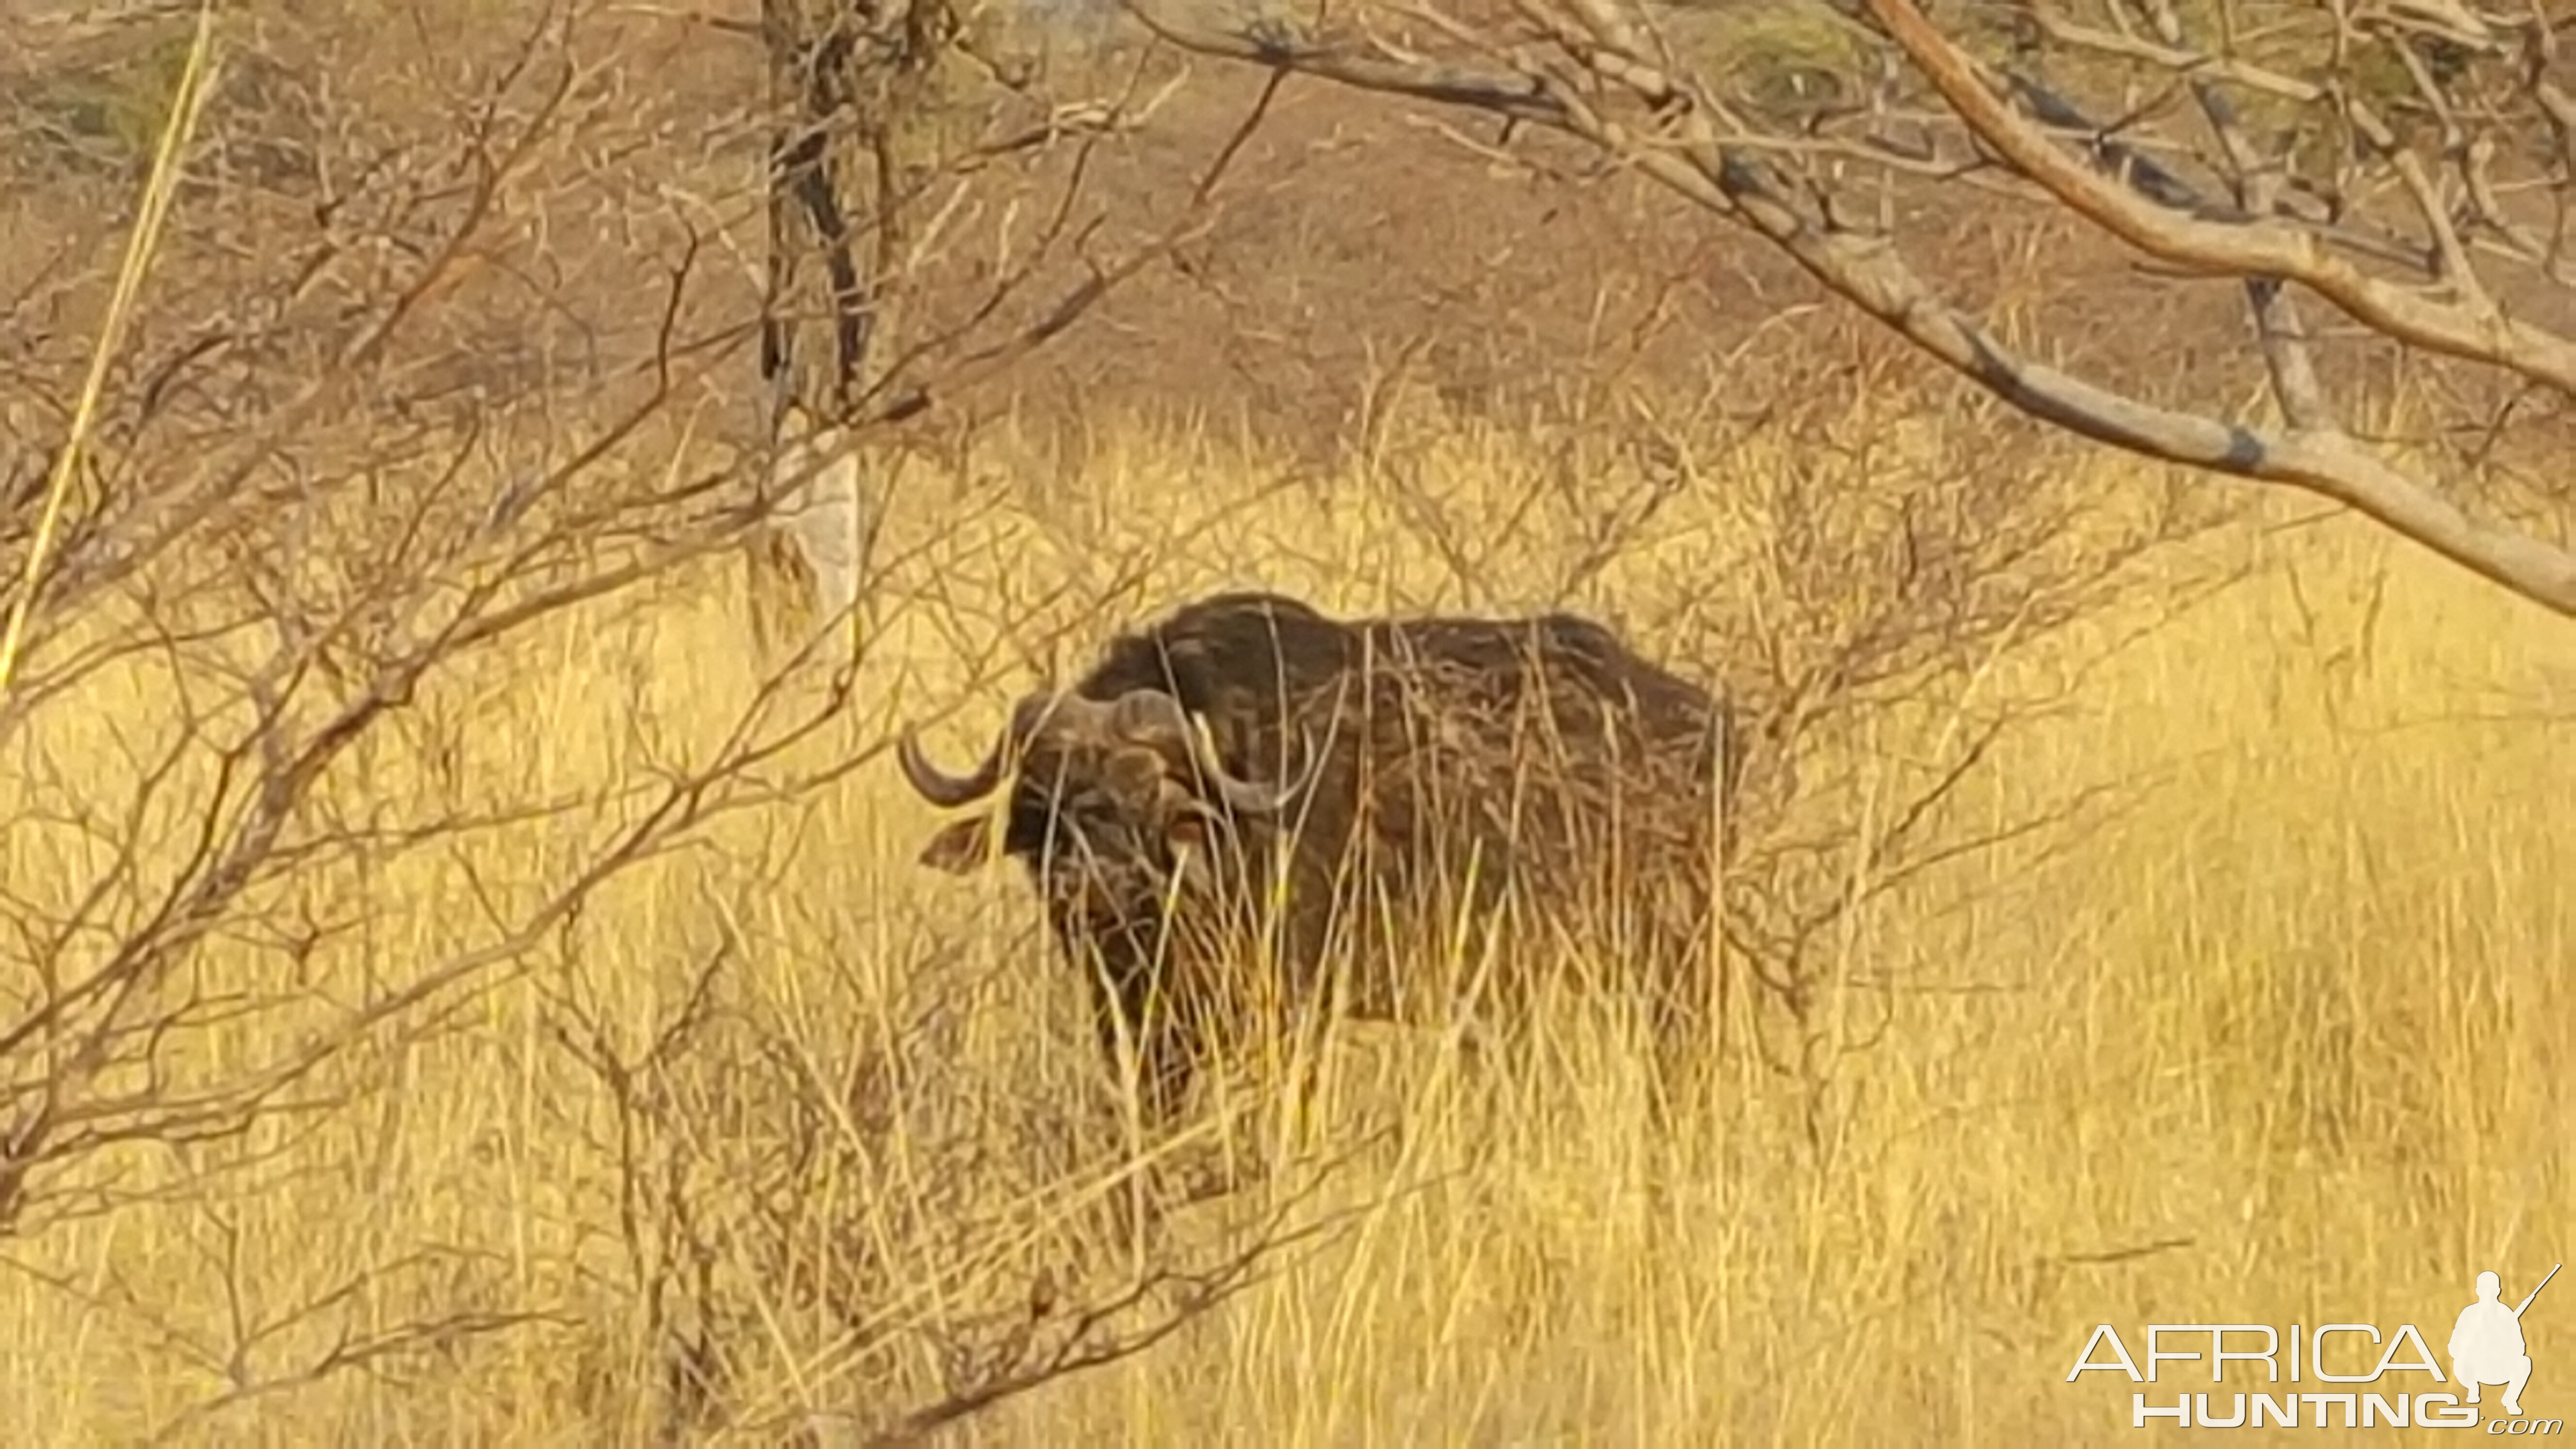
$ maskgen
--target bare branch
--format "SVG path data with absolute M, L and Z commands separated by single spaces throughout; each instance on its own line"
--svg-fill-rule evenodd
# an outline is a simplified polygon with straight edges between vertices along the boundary
M 2222 222 L 2157 203 L 2118 176 L 2079 161 L 1999 98 L 1975 64 L 1905 0 L 1872 0 L 1870 10 L 1974 137 L 2064 206 L 2159 260 L 2200 272 L 2248 278 L 2292 424 L 2286 431 L 2202 416 L 2119 393 L 2022 354 L 1944 298 L 1907 263 L 1896 239 L 1850 227 L 1829 201 L 1831 185 L 1811 171 L 1794 184 L 1752 148 L 1722 134 L 1701 90 L 1660 70 L 1614 0 L 1579 0 L 1567 14 L 1533 8 L 1527 16 L 1559 59 L 1506 72 L 1358 54 L 1351 47 L 1215 32 L 1138 0 L 1129 7 L 1162 37 L 1196 52 L 1299 71 L 1355 87 L 1499 114 L 1575 135 L 1685 198 L 1759 233 L 1826 285 L 1930 355 L 2037 419 L 2148 456 L 2304 490 L 2343 504 L 2559 613 L 2576 615 L 2576 554 L 2540 539 L 2482 522 L 2427 484 L 2330 426 L 2312 367 L 2301 364 L 2307 333 L 2277 290 L 2281 280 L 2308 287 L 2375 331 L 2448 355 L 2493 363 L 2576 395 L 2576 344 L 2500 311 L 2483 290 L 2463 285 L 2442 302 L 2366 274 L 2305 226 L 2258 212 Z M 1623 98 L 1653 114 L 1643 127 L 1613 109 Z M 2441 254 L 2468 276 L 2456 236 Z

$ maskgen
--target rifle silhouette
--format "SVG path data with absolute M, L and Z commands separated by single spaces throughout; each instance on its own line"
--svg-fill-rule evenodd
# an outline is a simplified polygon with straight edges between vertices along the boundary
M 2556 1274 L 2564 1264 L 2554 1265 L 2550 1271 L 2513 1311 L 2517 1319 L 2522 1315 L 2539 1293 Z

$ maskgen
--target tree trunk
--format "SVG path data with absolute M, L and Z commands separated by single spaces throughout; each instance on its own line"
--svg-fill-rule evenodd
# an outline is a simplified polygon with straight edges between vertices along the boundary
M 761 350 L 771 454 L 768 475 L 778 511 L 753 550 L 754 616 L 766 648 L 802 647 L 815 625 L 829 623 L 853 646 L 869 539 L 886 501 L 862 485 L 861 423 L 887 403 L 889 375 L 901 356 L 897 318 L 912 247 L 911 225 L 933 165 L 937 65 L 955 27 L 946 0 L 762 0 L 773 114 L 768 180 L 768 268 Z M 781 607 L 802 624 L 776 624 Z

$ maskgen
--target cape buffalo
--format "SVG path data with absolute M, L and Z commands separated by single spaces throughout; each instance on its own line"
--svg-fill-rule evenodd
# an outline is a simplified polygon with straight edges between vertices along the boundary
M 1471 986 L 1502 1010 L 1521 981 L 1467 931 L 1508 919 L 1586 946 L 1654 989 L 1658 1023 L 1679 1030 L 1702 999 L 1715 859 L 1734 764 L 1725 707 L 1707 691 L 1641 658 L 1602 626 L 1574 616 L 1331 619 L 1292 597 L 1243 591 L 1206 598 L 1113 642 L 1072 688 L 1026 694 L 982 762 L 961 778 L 932 765 L 906 730 L 898 754 L 911 786 L 942 808 L 983 803 L 1012 776 L 998 831 L 989 810 L 946 826 L 921 853 L 922 862 L 960 873 L 987 863 L 996 847 L 1030 869 L 1061 947 L 1092 967 L 1098 1032 L 1115 1068 L 1122 1034 L 1135 1047 L 1149 1112 L 1168 1116 L 1204 1054 L 1265 1010 L 1412 1020 L 1457 1008 Z

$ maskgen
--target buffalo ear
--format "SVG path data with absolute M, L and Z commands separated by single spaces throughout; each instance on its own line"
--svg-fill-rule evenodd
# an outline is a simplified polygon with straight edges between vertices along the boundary
M 993 834 L 991 817 L 978 815 L 951 824 L 938 831 L 917 857 L 919 863 L 956 875 L 968 874 L 986 865 L 992 858 Z

